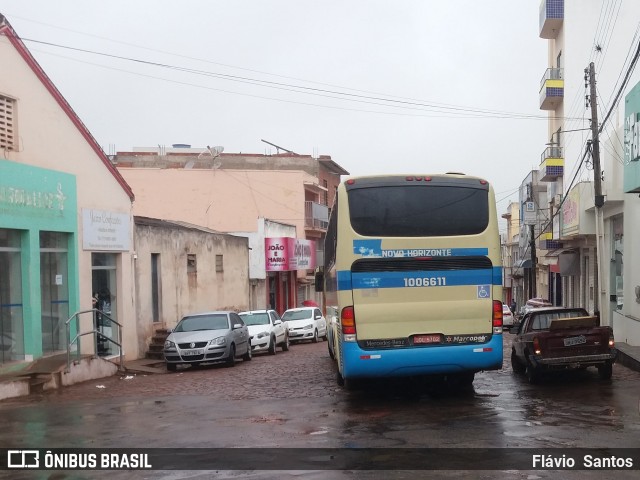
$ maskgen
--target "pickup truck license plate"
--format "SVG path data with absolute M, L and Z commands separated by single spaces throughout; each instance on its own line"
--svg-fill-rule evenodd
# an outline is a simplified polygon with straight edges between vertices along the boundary
M 201 355 L 203 354 L 203 350 L 201 349 L 190 349 L 186 350 L 182 350 L 182 356 L 190 356 Z
M 582 335 L 574 337 L 569 337 L 564 339 L 564 345 L 567 346 L 571 346 L 575 345 L 584 344 L 586 343 L 586 337 Z

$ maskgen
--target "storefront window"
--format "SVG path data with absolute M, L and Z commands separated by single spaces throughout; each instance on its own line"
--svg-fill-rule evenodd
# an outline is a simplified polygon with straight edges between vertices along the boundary
M 623 292 L 623 217 L 618 217 L 613 220 L 613 262 L 612 276 L 614 277 L 614 283 L 616 295 L 616 308 L 618 311 L 622 310 L 624 297 Z
M 65 351 L 67 347 L 67 341 L 66 322 L 69 317 L 68 248 L 68 234 L 56 232 L 40 232 L 40 263 L 41 301 L 42 315 L 41 319 L 42 333 L 42 349 L 44 354 Z
M 16 230 L 0 229 L 0 363 L 7 363 L 13 361 L 24 360 L 24 326 L 23 321 L 22 284 L 20 238 L 20 232 Z

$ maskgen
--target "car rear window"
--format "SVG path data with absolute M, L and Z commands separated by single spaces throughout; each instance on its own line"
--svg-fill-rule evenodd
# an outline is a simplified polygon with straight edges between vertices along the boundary
M 283 314 L 282 318 L 284 321 L 288 321 L 306 319 L 312 319 L 312 310 L 299 310 L 297 311 L 287 311 Z

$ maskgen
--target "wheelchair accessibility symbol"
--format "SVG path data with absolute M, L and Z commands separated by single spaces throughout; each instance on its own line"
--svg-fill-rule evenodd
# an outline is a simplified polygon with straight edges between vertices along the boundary
M 477 288 L 477 297 L 480 298 L 489 298 L 491 293 L 490 286 L 491 285 L 478 285 Z

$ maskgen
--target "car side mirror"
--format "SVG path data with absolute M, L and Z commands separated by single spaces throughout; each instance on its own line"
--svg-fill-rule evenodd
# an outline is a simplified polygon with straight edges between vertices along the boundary
M 234 324 L 233 326 L 233 330 L 242 328 L 243 326 L 242 324 L 238 323 L 239 324 Z
M 274 326 L 275 324 L 276 326 L 282 324 L 282 321 L 280 320 L 275 320 L 274 322 Z

